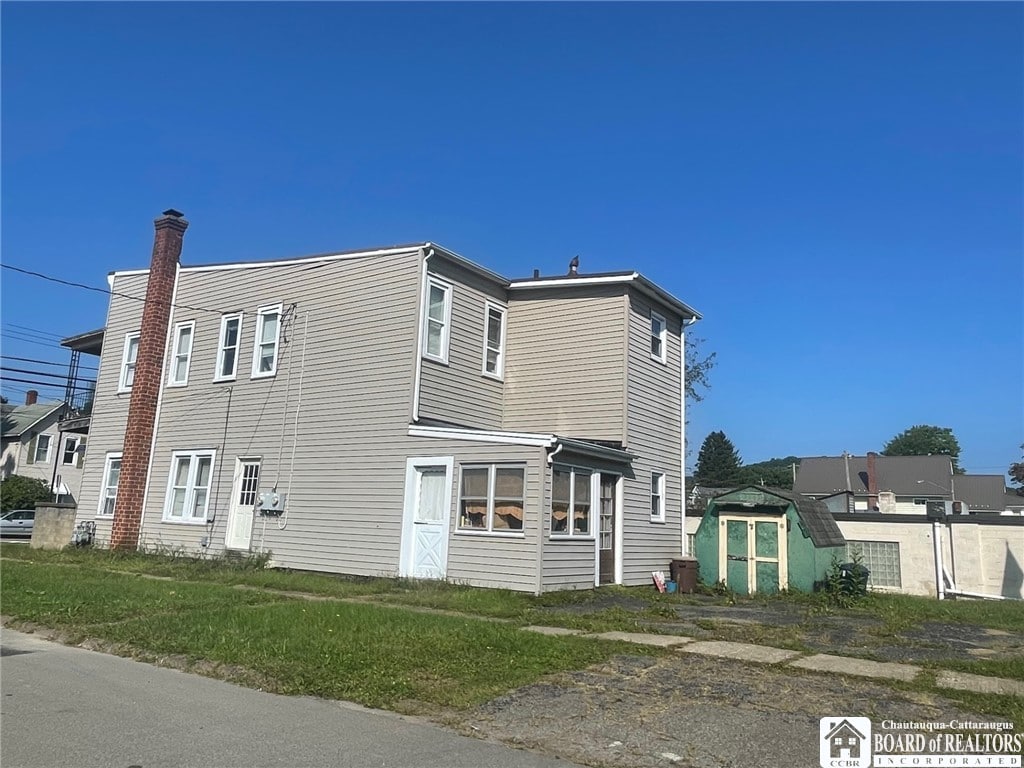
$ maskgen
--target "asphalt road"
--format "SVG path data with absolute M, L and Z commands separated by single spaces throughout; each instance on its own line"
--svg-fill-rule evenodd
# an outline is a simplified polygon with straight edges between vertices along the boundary
M 0 635 L 0 693 L 0 763 L 5 768 L 88 768 L 95 765 L 105 768 L 261 768 L 265 766 L 351 768 L 570 768 L 571 763 L 462 736 L 421 721 L 340 702 L 273 695 L 198 676 L 42 640 L 34 636 L 4 629 Z

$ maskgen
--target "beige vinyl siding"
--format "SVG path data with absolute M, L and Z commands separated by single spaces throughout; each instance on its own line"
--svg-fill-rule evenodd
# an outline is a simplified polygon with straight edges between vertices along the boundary
M 419 415 L 421 419 L 432 419 L 464 426 L 486 429 L 501 429 L 504 382 L 483 374 L 485 307 L 488 300 L 503 307 L 506 303 L 506 288 L 444 259 L 441 255 L 435 255 L 428 260 L 429 273 L 452 286 L 452 302 L 448 360 L 446 364 L 424 357 L 422 363 Z
M 130 396 L 130 392 L 118 393 L 125 334 L 140 330 L 148 273 L 118 276 L 114 279 L 105 328 L 101 355 L 98 359 L 98 370 L 76 515 L 76 522 L 91 521 L 96 522 L 96 540 L 99 545 L 109 543 L 112 517 L 97 517 L 106 455 L 110 452 L 122 453 Z M 83 360 L 96 359 L 89 356 Z
M 667 365 L 651 358 L 650 347 L 650 300 L 631 290 L 628 360 L 628 449 L 636 455 L 633 464 L 634 476 L 624 483 L 623 566 L 623 583 L 627 585 L 650 584 L 652 570 L 668 570 L 670 560 L 681 555 L 681 494 L 680 395 L 681 318 L 666 307 L 655 306 L 654 310 L 667 320 Z M 665 503 L 666 523 L 652 523 L 650 515 L 651 472 L 659 472 L 665 474 L 666 496 Z
M 251 550 L 270 552 L 275 565 L 373 575 L 392 575 L 396 572 L 406 460 L 395 448 L 407 429 L 416 349 L 420 264 L 418 252 L 320 262 L 209 271 L 181 271 L 173 322 L 197 321 L 188 387 L 165 387 L 142 532 L 144 546 L 199 549 L 205 539 L 212 554 L 223 550 L 236 458 L 261 458 L 259 490 L 277 489 L 288 496 L 286 517 L 254 519 Z M 207 525 L 163 521 L 163 515 L 173 452 L 216 449 Z M 259 307 L 281 303 L 283 315 L 275 377 L 250 378 Z M 236 381 L 214 382 L 221 314 L 184 309 L 183 305 L 243 313 Z
M 626 337 L 623 286 L 619 285 L 574 287 L 571 291 L 555 288 L 513 292 L 509 308 L 504 429 L 552 433 L 584 439 L 624 442 L 623 348 Z

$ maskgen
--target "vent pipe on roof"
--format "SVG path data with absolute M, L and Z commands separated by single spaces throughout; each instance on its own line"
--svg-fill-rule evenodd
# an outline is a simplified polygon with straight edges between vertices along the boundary
M 38 398 L 38 393 L 35 389 L 30 389 L 25 392 L 25 405 L 27 406 L 36 405 Z
M 539 279 L 540 275 L 540 270 L 535 268 L 533 271 L 533 279 Z

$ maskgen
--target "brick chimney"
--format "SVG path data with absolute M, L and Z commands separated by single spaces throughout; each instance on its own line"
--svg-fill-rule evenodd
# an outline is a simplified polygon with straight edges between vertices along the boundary
M 877 453 L 873 452 L 867 452 L 867 481 L 869 498 L 868 499 L 868 507 L 870 511 L 874 511 L 878 509 L 879 504 L 877 474 L 876 465 Z
M 174 285 L 184 234 L 188 224 L 180 212 L 171 209 L 155 220 L 155 237 L 140 330 L 139 346 L 125 432 L 121 468 L 110 543 L 111 549 L 136 549 L 138 544 L 157 405 L 164 365 L 164 358 Z
M 38 398 L 38 393 L 35 389 L 30 389 L 25 392 L 25 405 L 27 406 L 36 405 Z

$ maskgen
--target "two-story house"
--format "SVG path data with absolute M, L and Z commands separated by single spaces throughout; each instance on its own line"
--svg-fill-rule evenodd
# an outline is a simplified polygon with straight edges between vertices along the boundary
M 24 404 L 16 406 L 8 404 L 2 406 L 0 458 L 0 480 L 16 474 L 44 481 L 58 501 L 74 502 L 79 492 L 85 447 L 85 435 L 78 433 L 71 433 L 63 428 L 62 416 L 67 412 L 65 402 L 39 402 L 37 390 L 27 390 Z
M 181 266 L 179 257 L 186 221 L 170 210 L 158 222 L 151 269 L 114 272 L 93 411 L 79 519 L 97 521 L 97 540 L 117 546 L 170 547 L 187 551 L 269 553 L 276 566 L 353 574 L 441 578 L 537 593 L 606 583 L 641 584 L 683 552 L 684 330 L 699 314 L 635 271 L 509 280 L 436 244 L 424 243 L 265 262 Z

